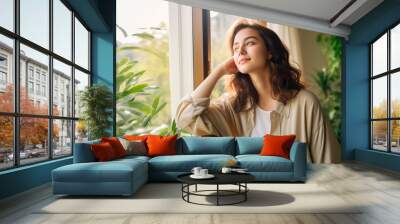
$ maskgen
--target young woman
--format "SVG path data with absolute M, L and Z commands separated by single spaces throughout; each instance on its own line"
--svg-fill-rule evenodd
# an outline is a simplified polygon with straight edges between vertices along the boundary
M 178 107 L 176 115 L 177 126 L 196 135 L 202 136 L 206 135 L 221 136 L 262 136 L 266 134 L 279 135 L 296 134 L 296 140 L 308 143 L 308 161 L 316 163 L 333 163 L 340 162 L 341 154 L 339 145 L 315 95 L 305 89 L 300 82 L 301 72 L 289 63 L 289 52 L 276 34 L 271 30 L 263 26 L 246 22 L 236 23 L 228 37 L 228 41 L 232 56 L 219 66 L 189 95 L 182 99 Z M 210 95 L 217 81 L 225 74 L 232 74 L 229 86 L 232 92 L 210 102 Z

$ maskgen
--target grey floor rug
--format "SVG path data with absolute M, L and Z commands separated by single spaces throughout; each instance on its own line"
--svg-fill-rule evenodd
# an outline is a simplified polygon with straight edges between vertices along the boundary
M 130 197 L 78 197 L 66 196 L 56 197 L 55 200 L 39 208 L 35 213 L 54 213 L 58 214 L 71 213 L 77 214 L 130 213 L 360 213 L 360 208 L 356 205 L 348 202 L 322 187 L 316 184 L 290 184 L 274 183 L 270 184 L 262 183 L 249 184 L 249 191 L 247 201 L 237 205 L 219 206 L 207 206 L 190 204 L 182 200 L 181 195 L 181 185 L 176 183 L 151 183 L 145 185 L 134 195 Z M 196 196 L 191 198 L 194 202 L 213 204 L 215 201 L 215 196 L 201 197 Z M 212 185 L 201 185 L 198 190 L 209 190 L 216 187 Z M 225 197 L 222 202 L 227 203 L 239 199 L 234 197 Z M 233 188 L 233 186 L 226 186 L 225 189 Z

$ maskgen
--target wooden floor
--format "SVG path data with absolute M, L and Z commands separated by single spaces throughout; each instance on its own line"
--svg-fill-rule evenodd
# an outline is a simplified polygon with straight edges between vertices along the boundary
M 247 224 L 260 223 L 302 223 L 306 224 L 321 223 L 359 223 L 400 224 L 400 174 L 387 171 L 357 163 L 347 163 L 338 165 L 311 165 L 307 183 L 316 183 L 335 193 L 346 201 L 353 202 L 362 202 L 366 205 L 361 213 L 353 214 L 150 214 L 37 214 L 32 212 L 38 208 L 55 199 L 53 198 L 49 184 L 7 199 L 0 202 L 0 223 L 27 223 L 31 224 L 68 223 L 85 223 L 126 224 L 130 223 L 147 224 L 167 223 L 176 224 L 182 223 L 215 224 L 225 223 L 234 224 L 243 223 Z

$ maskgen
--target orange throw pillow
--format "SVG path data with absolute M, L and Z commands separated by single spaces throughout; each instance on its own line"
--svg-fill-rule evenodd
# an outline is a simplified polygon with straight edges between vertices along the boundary
M 152 135 L 154 136 L 148 136 L 147 140 L 148 152 L 148 156 L 155 157 L 153 156 L 170 155 L 175 155 L 176 153 L 176 143 L 177 137 L 176 135 L 172 136 L 158 136 Z
M 91 145 L 91 149 L 96 159 L 96 160 L 101 162 L 103 161 L 107 161 L 112 160 L 117 158 L 117 155 L 116 157 L 115 152 L 110 143 L 106 142 L 104 142 L 97 144 L 93 144 Z
M 114 150 L 115 154 L 117 158 L 125 157 L 126 155 L 126 151 L 121 143 L 117 137 L 103 137 L 102 139 L 101 137 L 101 142 L 106 142 L 110 143 L 112 147 Z
M 287 159 L 290 159 L 290 149 L 294 141 L 295 141 L 296 135 L 276 136 L 268 134 L 264 136 L 264 142 L 263 147 L 260 153 L 260 155 L 265 156 L 278 156 L 283 157 Z

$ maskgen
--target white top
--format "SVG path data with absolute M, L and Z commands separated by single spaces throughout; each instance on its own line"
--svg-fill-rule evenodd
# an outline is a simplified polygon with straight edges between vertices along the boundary
M 255 121 L 255 126 L 252 131 L 251 136 L 252 137 L 262 137 L 266 134 L 269 134 L 271 130 L 271 118 L 270 120 L 271 111 L 267 111 L 263 110 L 258 106 L 256 106 Z

